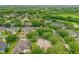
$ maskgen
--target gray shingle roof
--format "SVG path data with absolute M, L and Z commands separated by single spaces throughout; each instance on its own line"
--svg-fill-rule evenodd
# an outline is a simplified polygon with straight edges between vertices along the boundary
M 23 50 L 26 50 L 31 48 L 31 42 L 28 40 L 19 40 L 17 44 L 13 50 L 13 53 L 17 54 L 22 53 L 23 53 Z
M 2 42 L 0 42 L 0 51 L 5 50 L 6 46 L 6 43 Z

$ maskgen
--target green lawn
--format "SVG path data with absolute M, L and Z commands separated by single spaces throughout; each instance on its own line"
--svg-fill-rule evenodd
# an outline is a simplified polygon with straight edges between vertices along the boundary
M 7 54 L 12 54 L 13 52 L 13 48 L 15 47 L 17 42 L 15 42 L 11 44 L 9 48 L 9 52 L 8 50 Z

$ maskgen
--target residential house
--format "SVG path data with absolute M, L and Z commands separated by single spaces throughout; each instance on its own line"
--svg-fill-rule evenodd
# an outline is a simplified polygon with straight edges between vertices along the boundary
M 31 53 L 30 50 L 31 46 L 31 42 L 29 40 L 25 39 L 20 39 L 15 47 L 14 46 L 13 53 L 16 54 L 22 54 Z
M 5 52 L 6 46 L 7 46 L 6 43 L 5 43 L 1 41 L 0 42 L 0 52 Z
M 47 51 L 49 47 L 50 49 L 52 46 L 51 42 L 47 40 L 40 38 L 37 40 L 37 46 L 38 46 L 42 49 L 44 49 L 44 51 Z

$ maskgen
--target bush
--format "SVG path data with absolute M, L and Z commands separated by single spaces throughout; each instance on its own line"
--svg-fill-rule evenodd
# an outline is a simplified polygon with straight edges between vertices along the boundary
M 32 19 L 31 22 L 32 22 L 32 26 L 36 27 L 43 26 L 45 25 L 44 20 L 40 19 Z
M 44 34 L 42 33 L 48 32 L 52 32 L 52 29 L 47 27 L 41 27 L 37 29 L 37 31 L 40 36 Z
M 67 36 L 63 38 L 65 39 L 64 40 L 68 43 L 69 42 L 73 42 L 71 41 L 75 42 L 75 39 L 73 37 Z
M 6 31 L 2 32 L 2 35 L 9 35 L 10 33 L 11 32 L 4 30 Z
M 3 26 L 5 22 L 5 20 L 4 19 L 0 19 L 0 26 Z
M 69 42 L 68 44 L 70 48 L 72 53 L 75 54 L 79 54 L 79 43 L 77 42 Z
M 48 23 L 47 22 L 47 26 L 50 28 L 55 29 L 56 30 L 61 28 L 57 26 L 52 25 L 54 24 Z
M 60 37 L 61 35 L 64 39 L 64 37 L 70 35 L 65 31 L 67 30 L 60 29 L 56 31 L 60 34 Z
M 23 27 L 24 26 L 20 20 L 18 20 L 14 22 L 14 27 Z
M 31 32 L 26 35 L 27 38 L 33 42 L 35 42 L 37 40 L 38 36 L 38 32 L 34 31 Z
M 7 27 L 11 27 L 11 23 L 7 22 L 3 24 L 5 25 L 3 26 Z
M 72 53 L 77 54 L 75 53 L 79 53 L 79 44 L 76 40 L 75 38 L 68 36 L 64 38 L 64 39 L 69 46 Z
M 8 49 L 10 48 L 6 47 L 5 52 L 6 53 L 10 50 Z
M 61 43 L 62 42 L 57 42 L 57 44 L 53 45 L 53 47 L 49 49 L 48 49 L 47 53 L 52 54 L 68 54 L 69 53 L 66 49 Z
M 40 48 L 35 44 L 37 43 L 32 44 L 32 46 L 31 53 L 36 54 L 43 54 L 44 52 L 44 50 Z
M 9 34 L 6 38 L 7 43 L 12 43 L 17 41 L 18 40 L 18 36 L 14 34 L 10 35 Z
M 54 34 L 52 33 L 54 32 L 47 32 L 43 33 L 42 37 L 46 39 L 47 39 Z
M 48 41 L 49 39 L 53 45 L 57 43 L 60 39 L 60 38 L 55 35 L 52 35 L 48 37 Z
M 21 32 L 22 30 L 20 27 L 17 32 Z

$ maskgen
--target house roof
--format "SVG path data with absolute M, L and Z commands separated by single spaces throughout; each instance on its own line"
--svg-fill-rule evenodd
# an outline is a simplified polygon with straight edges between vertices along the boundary
M 6 46 L 6 43 L 2 42 L 0 42 L 0 50 L 5 50 Z
M 37 41 L 37 44 L 38 46 L 46 51 L 48 51 L 46 50 L 52 46 L 52 45 L 50 41 L 42 39 L 43 38 L 39 38 Z
M 27 40 L 22 39 L 24 40 L 19 40 L 17 44 L 13 50 L 13 53 L 20 54 L 18 53 L 23 53 L 23 51 L 31 48 L 31 42 L 30 41 L 26 39 Z

